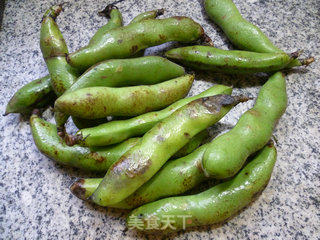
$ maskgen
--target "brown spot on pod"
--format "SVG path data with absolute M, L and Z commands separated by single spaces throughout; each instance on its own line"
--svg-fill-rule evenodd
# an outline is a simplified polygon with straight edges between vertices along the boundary
M 173 16 L 172 18 L 176 19 L 180 21 L 186 18 L 187 17 L 179 16 Z
M 159 34 L 159 38 L 162 40 L 165 40 L 166 38 L 166 36 L 162 34 Z
M 131 48 L 131 54 L 133 54 L 137 52 L 138 50 L 138 46 L 137 45 L 133 45 Z
M 91 157 L 96 161 L 99 163 L 101 163 L 105 161 L 107 159 L 96 152 L 93 152 L 89 154 L 90 156 Z
M 190 176 L 189 176 L 185 178 L 184 179 L 182 183 L 183 187 L 189 188 L 189 187 L 191 184 L 193 177 L 191 174 Z
M 84 185 L 85 181 L 84 179 L 79 179 L 70 186 L 70 190 L 74 195 L 80 199 L 84 200 L 86 199 L 85 195 L 86 191 L 84 187 L 83 189 L 83 183 Z
M 133 178 L 137 176 L 142 175 L 150 168 L 150 166 L 152 163 L 151 159 L 146 160 L 148 161 L 144 161 L 137 165 L 137 167 L 130 167 L 126 169 L 126 174 L 129 178 Z
M 262 114 L 258 111 L 254 109 L 250 109 L 248 112 L 252 115 L 256 117 L 260 117 L 261 115 Z

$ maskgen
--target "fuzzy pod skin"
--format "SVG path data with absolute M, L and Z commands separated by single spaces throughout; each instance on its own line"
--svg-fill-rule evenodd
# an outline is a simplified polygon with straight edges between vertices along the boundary
M 218 121 L 235 105 L 241 100 L 236 97 L 232 97 L 228 95 L 217 95 L 209 97 L 198 99 L 179 109 L 161 122 L 156 125 L 143 136 L 137 145 L 124 154 L 119 160 L 110 167 L 104 178 L 91 198 L 96 204 L 103 206 L 108 206 L 119 202 L 126 198 L 139 188 L 143 184 L 149 180 L 165 163 L 171 156 L 189 142 L 191 138 L 200 132 Z
M 74 91 L 82 88 L 102 86 L 107 87 L 121 87 L 125 86 L 148 85 L 155 84 L 174 78 L 181 76 L 185 74 L 184 68 L 164 58 L 157 56 L 146 56 L 142 57 L 129 59 L 117 59 L 107 60 L 97 64 L 88 69 L 85 73 L 81 75 L 78 79 L 70 88 L 66 93 Z
M 5 115 L 12 113 L 22 113 L 29 112 L 32 108 L 36 107 L 40 108 L 44 100 L 45 103 L 47 99 L 53 99 L 54 97 L 50 82 L 50 77 L 49 75 L 35 80 L 25 85 L 16 92 L 10 100 L 7 105 Z M 39 105 L 40 102 L 40 107 Z
M 136 116 L 151 111 L 157 110 L 167 106 L 172 103 L 186 96 L 194 80 L 194 75 L 186 75 L 181 77 L 166 81 L 158 84 L 147 86 L 140 86 L 116 88 L 102 87 L 95 87 L 79 89 L 64 95 L 57 99 L 55 103 L 55 109 L 70 115 L 82 118 L 90 119 L 101 118 L 109 116 Z
M 214 178 L 221 179 L 230 177 L 236 174 L 241 168 L 249 155 L 259 150 L 269 141 L 276 124 L 285 111 L 287 104 L 286 82 L 284 76 L 280 71 L 271 76 L 267 82 L 262 87 L 257 98 L 255 105 L 241 116 L 235 127 L 228 132 L 218 137 L 211 142 L 203 157 L 203 167 L 206 173 Z
M 115 162 L 128 150 L 136 144 L 139 140 L 139 138 L 132 138 L 122 143 L 106 147 L 96 148 L 89 148 L 76 145 L 69 147 L 58 135 L 56 126 L 42 119 L 36 115 L 32 115 L 30 119 L 30 124 L 34 141 L 40 152 L 61 164 L 70 166 L 89 171 L 102 172 L 106 172 L 109 167 Z
M 156 200 L 166 197 L 181 194 L 191 189 L 207 179 L 201 167 L 202 156 L 205 151 L 208 144 L 205 144 L 186 156 L 175 160 L 169 161 L 148 181 L 127 198 L 120 202 L 110 206 L 111 207 L 125 209 L 131 209 Z M 74 195 L 81 199 L 85 200 L 91 196 L 101 182 L 103 178 L 91 178 L 87 179 L 79 179 L 71 185 L 70 189 Z
M 220 27 L 227 36 L 230 41 L 236 46 L 241 49 L 254 52 L 267 53 L 284 52 L 274 45 L 270 40 L 259 28 L 243 18 L 240 13 L 236 6 L 232 0 L 205 0 L 204 2 L 205 10 L 210 18 Z M 300 66 L 300 61 L 294 59 L 288 67 Z
M 277 155 L 275 147 L 271 146 L 265 146 L 251 162 L 250 162 L 232 179 L 226 182 L 217 185 L 205 191 L 195 195 L 173 197 L 167 198 L 141 206 L 130 213 L 127 219 L 127 224 L 130 229 L 130 221 L 136 217 L 143 223 L 137 230 L 148 231 L 154 231 L 157 229 L 148 229 L 148 222 L 153 218 L 158 225 L 158 230 L 165 231 L 181 230 L 188 227 L 212 224 L 216 224 L 224 222 L 255 200 L 258 195 L 262 192 L 269 182 L 276 160 Z M 170 218 L 173 228 L 165 228 L 164 223 L 168 216 L 172 216 Z M 186 216 L 184 220 L 182 216 Z
M 82 139 L 79 143 L 86 146 L 103 146 L 120 142 L 131 137 L 138 136 L 142 135 L 151 129 L 156 124 L 172 114 L 173 112 L 189 103 L 194 100 L 205 97 L 221 94 L 232 94 L 232 88 L 227 86 L 221 85 L 214 85 L 214 86 L 199 94 L 195 96 L 187 98 L 182 99 L 172 104 L 166 108 L 162 110 L 154 112 L 150 112 L 130 119 L 114 121 L 100 125 L 96 127 L 83 129 L 78 132 Z
M 264 72 L 274 72 L 286 68 L 290 63 L 292 68 L 293 66 L 291 63 L 295 60 L 295 56 L 291 57 L 285 53 L 280 52 L 276 53 L 262 53 L 243 51 L 231 50 L 223 50 L 208 46 L 192 46 L 188 47 L 184 47 L 170 50 L 164 55 L 169 58 L 177 61 L 183 64 L 197 69 L 215 71 L 213 72 L 218 72 L 234 74 L 234 73 L 241 74 Z M 301 65 L 300 61 L 297 66 Z
M 184 17 L 172 17 L 165 19 L 150 19 L 128 25 L 111 31 L 100 38 L 100 41 L 91 46 L 82 48 L 75 52 L 68 55 L 68 60 L 71 65 L 79 69 L 86 69 L 98 62 L 108 59 L 112 59 L 127 58 L 146 48 L 162 44 L 163 43 L 171 41 L 188 42 L 193 42 L 204 36 L 204 32 L 201 26 L 190 18 Z
M 135 22 L 139 22 L 149 19 L 154 19 L 158 17 L 159 16 L 163 15 L 164 11 L 164 9 L 156 9 L 158 10 L 153 10 L 141 13 L 131 20 L 130 24 L 137 23 Z

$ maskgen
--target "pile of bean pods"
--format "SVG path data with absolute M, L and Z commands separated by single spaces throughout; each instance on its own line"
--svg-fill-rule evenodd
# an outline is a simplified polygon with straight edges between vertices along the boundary
M 41 24 L 40 47 L 49 72 L 47 76 L 30 82 L 17 91 L 7 105 L 6 113 L 31 113 L 30 124 L 35 144 L 42 153 L 62 164 L 102 174 L 103 178 L 79 178 L 70 188 L 73 194 L 79 198 L 103 206 L 125 209 L 134 209 L 127 218 L 128 228 L 146 231 L 182 230 L 186 227 L 222 223 L 249 204 L 268 184 L 276 159 L 276 149 L 271 139 L 276 123 L 286 110 L 287 100 L 285 74 L 279 71 L 312 63 L 313 58 L 299 60 L 300 51 L 288 54 L 275 46 L 258 27 L 245 20 L 231 0 L 204 0 L 205 12 L 223 31 L 238 50 L 224 50 L 215 48 L 201 26 L 190 18 L 181 16 L 160 19 L 156 18 L 164 13 L 163 9 L 146 12 L 138 15 L 128 25 L 123 26 L 121 12 L 113 5 L 109 5 L 99 14 L 108 18 L 109 22 L 98 30 L 87 45 L 70 54 L 64 39 L 55 21 L 62 9 L 61 5 L 53 6 L 43 14 Z M 248 100 L 247 96 L 231 96 L 232 88 L 224 85 L 216 85 L 197 95 L 186 98 L 196 75 L 186 73 L 183 67 L 174 62 L 196 69 L 233 74 L 271 73 L 269 79 L 261 88 L 253 108 L 244 113 L 232 129 L 209 142 L 207 129 L 224 117 L 235 105 Z M 181 42 L 190 46 L 172 49 L 165 53 L 166 58 L 158 56 L 144 56 L 144 49 L 172 41 Z M 220 183 L 200 193 L 192 195 L 186 193 L 209 179 L 219 179 Z M 45 121 L 40 114 L 54 102 L 55 124 Z M 70 116 L 79 130 L 75 135 L 68 134 L 65 125 Z

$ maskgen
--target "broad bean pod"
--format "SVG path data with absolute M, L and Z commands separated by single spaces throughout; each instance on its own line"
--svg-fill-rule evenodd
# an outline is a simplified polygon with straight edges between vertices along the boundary
M 101 172 L 105 173 L 108 168 L 116 161 L 128 150 L 138 142 L 139 138 L 131 138 L 119 144 L 106 147 L 94 148 L 89 148 L 76 145 L 70 147 L 57 135 L 57 127 L 53 124 L 48 122 L 33 114 L 30 119 L 30 124 L 34 141 L 40 152 L 61 164 L 70 166 L 89 171 Z
M 298 54 L 294 53 L 290 55 L 281 52 L 273 53 L 262 53 L 243 51 L 231 50 L 223 50 L 208 46 L 192 46 L 188 47 L 184 47 L 170 50 L 164 55 L 170 59 L 176 60 L 178 62 L 196 69 L 207 70 L 218 72 L 234 74 L 234 73 L 243 74 L 263 72 L 273 72 L 287 68 L 290 64 L 290 67 L 299 66 L 306 64 L 303 59 L 302 62 L 298 61 L 296 65 L 291 64 L 298 58 Z
M 204 36 L 204 32 L 201 26 L 190 18 L 184 17 L 172 17 L 165 19 L 150 19 L 135 23 L 110 31 L 102 37 L 94 45 L 82 48 L 71 54 L 69 54 L 67 58 L 69 63 L 76 68 L 85 70 L 96 63 L 108 59 L 127 58 L 146 48 L 162 44 L 163 43 L 171 41 L 192 42 L 197 40 Z
M 79 74 L 77 70 L 69 65 L 66 60 L 66 56 L 68 53 L 68 49 L 64 39 L 55 21 L 56 17 L 59 15 L 62 10 L 62 5 L 56 5 L 47 10 L 44 15 L 42 19 L 40 33 L 40 46 L 42 54 L 47 66 L 51 80 L 51 85 L 53 89 L 57 96 L 61 96 L 76 80 Z M 68 116 L 60 112 L 55 111 L 55 117 L 56 123 L 59 127 L 64 125 L 67 120 Z
M 98 13 L 99 15 L 107 18 L 108 19 L 109 19 L 108 23 L 99 28 L 96 32 L 92 37 L 89 42 L 87 46 L 89 46 L 93 45 L 98 41 L 99 41 L 101 37 L 108 33 L 111 29 L 114 29 L 123 26 L 123 21 L 121 12 L 118 9 L 115 5 L 111 4 L 110 4 L 106 6 L 104 10 L 103 10 Z
M 185 74 L 184 68 L 164 58 L 157 56 L 147 56 L 143 57 L 126 59 L 113 59 L 104 61 L 93 66 L 80 76 L 77 80 L 66 92 L 67 93 L 83 88 L 100 86 L 109 87 L 117 87 L 141 85 L 150 85 L 159 83 L 169 79 L 175 78 Z
M 283 52 L 282 50 L 275 46 L 263 32 L 259 28 L 243 18 L 235 5 L 232 0 L 205 0 L 204 3 L 205 9 L 210 18 L 219 26 L 227 36 L 230 41 L 237 47 L 244 50 L 255 52 L 266 53 Z M 287 67 L 299 66 L 301 62 L 296 59 L 291 62 Z M 306 60 L 305 65 L 308 65 L 315 60 L 311 58 Z
M 259 150 L 268 142 L 271 137 L 276 124 L 285 111 L 287 104 L 286 82 L 284 76 L 280 71 L 271 76 L 269 79 L 261 88 L 254 107 L 250 109 L 241 116 L 235 127 L 228 132 L 214 139 L 210 144 L 203 157 L 203 167 L 206 173 L 214 178 L 221 179 L 230 177 L 236 174 L 241 168 L 249 155 Z
M 266 53 L 282 52 L 282 50 L 275 46 L 263 32 L 259 28 L 243 18 L 235 5 L 232 0 L 205 0 L 204 2 L 205 10 L 208 15 L 223 31 L 227 36 L 230 41 L 236 46 L 241 49 L 255 52 Z
M 126 198 L 152 177 L 172 155 L 189 142 L 190 139 L 201 131 L 212 125 L 218 121 L 235 105 L 241 101 L 245 101 L 248 99 L 241 97 L 232 97 L 228 95 L 217 95 L 195 100 L 183 107 L 179 109 L 171 115 L 156 125 L 143 136 L 137 145 L 124 154 L 119 160 L 110 167 L 103 180 L 90 198 L 98 205 L 107 206 L 112 205 L 121 201 Z
M 124 153 L 137 144 L 140 138 L 131 138 L 121 143 L 104 147 L 92 147 L 90 148 L 77 145 L 70 147 L 57 135 L 57 126 L 42 119 L 37 114 L 33 114 L 30 119 L 30 125 L 35 144 L 39 150 L 41 152 L 50 158 L 61 164 L 70 166 L 89 171 L 105 173 L 111 165 L 117 161 Z M 191 139 L 190 143 L 198 140 L 196 139 Z M 179 154 L 183 155 L 183 152 Z
M 16 92 L 13 96 L 8 103 L 6 108 L 5 115 L 12 113 L 20 113 L 31 112 L 35 108 L 40 108 L 46 106 L 47 103 L 55 98 L 55 96 L 52 90 L 50 77 L 49 75 L 42 78 L 37 79 L 25 85 Z
M 205 144 L 186 156 L 181 158 L 169 161 L 148 181 L 145 183 L 132 194 L 128 197 L 120 202 L 109 206 L 111 207 L 125 209 L 131 209 L 156 200 L 166 197 L 181 194 L 189 190 L 208 179 L 205 175 L 201 167 L 202 156 L 206 149 L 208 144 Z M 89 198 L 97 188 L 101 182 L 102 178 L 83 178 L 79 179 L 71 185 L 70 189 L 74 195 L 81 199 L 85 200 Z
M 205 97 L 221 94 L 231 94 L 232 88 L 227 86 L 221 85 L 214 85 L 214 86 L 199 94 L 191 97 L 182 99 L 172 104 L 166 108 L 162 110 L 154 112 L 150 112 L 130 119 L 113 121 L 91 128 L 81 129 L 75 137 L 75 141 L 82 145 L 89 146 L 103 146 L 120 142 L 131 137 L 138 136 L 142 135 L 152 128 L 156 124 L 172 114 L 173 112 L 189 103 L 194 100 Z
M 205 191 L 195 195 L 172 197 L 159 200 L 142 206 L 132 211 L 127 218 L 127 224 L 130 230 L 135 227 L 131 223 L 135 220 L 141 222 L 137 230 L 148 231 L 154 231 L 158 230 L 165 231 L 181 230 L 188 227 L 222 223 L 237 213 L 252 202 L 264 189 L 267 185 L 271 176 L 276 160 L 276 149 L 272 146 L 266 146 L 258 153 L 254 159 L 250 162 L 232 179 L 217 185 Z M 166 223 L 169 215 L 172 228 L 168 228 Z M 150 220 L 153 224 L 153 228 L 150 228 Z
M 68 54 L 67 46 L 63 37 L 55 21 L 56 17 L 59 15 L 62 10 L 61 4 L 50 8 L 44 15 L 41 23 L 40 38 L 40 45 L 41 51 L 46 62 L 51 79 L 51 83 L 54 91 L 59 96 L 74 83 L 77 78 L 79 74 L 76 69 L 70 66 L 66 61 L 66 54 Z
M 154 19 L 158 17 L 159 16 L 163 15 L 164 11 L 164 9 L 156 9 L 158 10 L 153 10 L 141 13 L 131 20 L 130 24 L 137 23 L 135 22 L 139 22 L 149 19 Z
M 110 116 L 133 116 L 160 109 L 184 97 L 188 92 L 194 80 L 194 75 L 186 75 L 181 77 L 166 81 L 158 84 L 147 86 L 140 86 L 116 88 L 104 87 L 95 87 L 79 89 L 69 93 L 65 94 L 57 99 L 55 103 L 55 109 L 66 114 L 82 118 L 92 119 Z

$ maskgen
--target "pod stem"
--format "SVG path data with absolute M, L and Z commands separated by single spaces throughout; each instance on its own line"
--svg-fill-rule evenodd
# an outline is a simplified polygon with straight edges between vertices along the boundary
M 214 45 L 212 39 L 205 33 L 204 33 L 200 41 L 201 41 L 202 44 L 207 46 L 211 46 L 213 47 Z
M 294 52 L 290 54 L 289 54 L 291 58 L 295 59 L 299 57 L 303 52 L 303 50 L 299 50 Z
M 236 103 L 240 103 L 250 101 L 248 100 L 253 100 L 254 98 L 243 95 L 238 95 L 240 96 L 235 96 L 233 97 Z
M 57 127 L 57 132 L 58 136 L 64 139 L 67 135 L 66 131 L 65 126 L 61 126 Z
M 310 65 L 311 63 L 315 61 L 315 58 L 314 57 L 310 57 L 305 59 L 299 60 L 301 64 L 301 65 L 306 66 Z M 296 59 L 304 52 L 303 50 L 299 50 L 290 54 L 289 55 L 291 58 Z
M 110 15 L 112 10 L 114 9 L 118 9 L 115 5 L 114 3 L 107 5 L 102 11 L 98 12 L 98 15 L 104 17 L 108 18 L 108 19 L 112 17 Z
M 51 8 L 47 10 L 45 14 L 43 16 L 41 22 L 45 19 L 45 18 L 50 17 L 55 21 L 57 17 L 63 10 L 62 6 L 66 3 L 64 1 L 63 3 L 56 5 L 52 6 Z
M 161 8 L 163 9 L 157 9 L 156 12 L 156 17 L 160 16 L 164 14 L 165 9 Z
M 305 59 L 300 60 L 301 64 L 305 66 L 309 66 L 311 63 L 315 61 L 315 58 L 314 57 L 310 57 Z
M 67 135 L 64 137 L 65 141 L 65 142 L 68 146 L 72 146 L 79 143 L 83 142 L 89 135 L 88 134 L 85 138 L 80 132 L 80 134 L 72 135 Z

